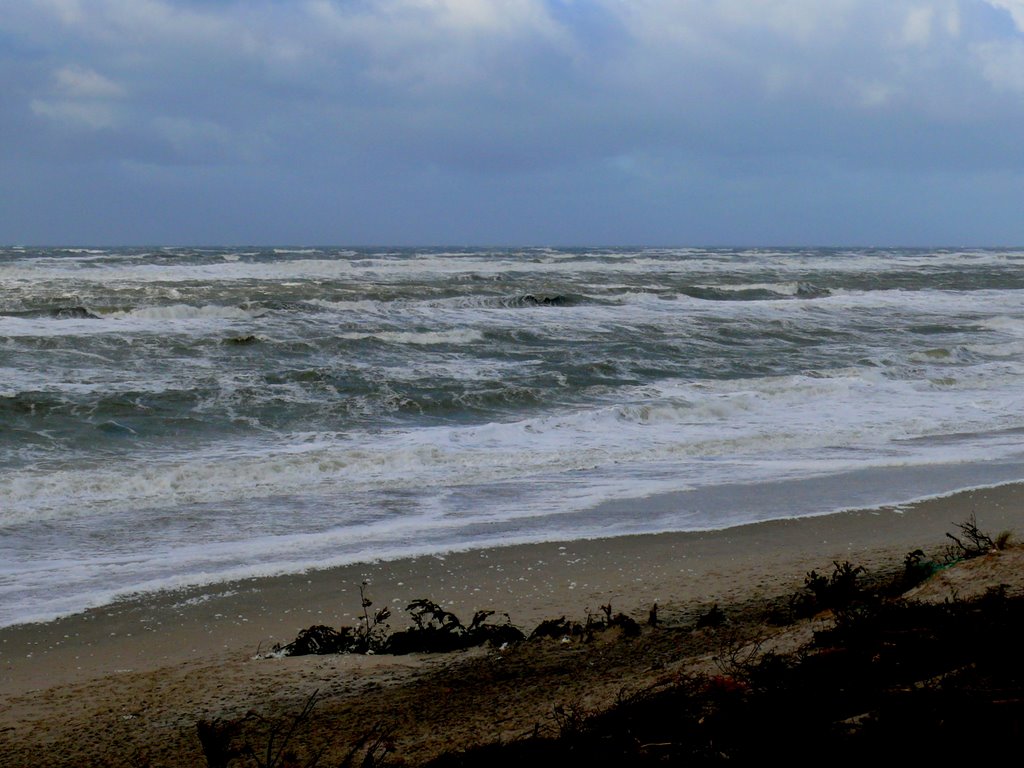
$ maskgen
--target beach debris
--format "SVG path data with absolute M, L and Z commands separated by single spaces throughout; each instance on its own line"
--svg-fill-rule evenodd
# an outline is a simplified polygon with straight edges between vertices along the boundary
M 411 653 L 445 653 L 489 644 L 495 648 L 506 648 L 528 639 L 550 638 L 562 641 L 591 641 L 595 634 L 617 629 L 617 637 L 630 638 L 639 636 L 643 630 L 637 621 L 621 612 L 615 613 L 610 603 L 600 606 L 600 615 L 588 614 L 584 624 L 561 617 L 542 621 L 528 637 L 514 625 L 507 613 L 500 614 L 502 621 L 491 621 L 496 612 L 491 610 L 477 610 L 467 626 L 457 615 L 430 599 L 418 598 L 405 607 L 413 626 L 393 633 L 387 621 L 392 615 L 390 609 L 385 607 L 371 613 L 373 602 L 366 594 L 368 583 L 364 581 L 359 589 L 362 614 L 355 626 L 337 629 L 324 625 L 314 625 L 301 631 L 293 642 L 273 645 L 272 652 L 261 658 L 304 655 L 346 653 L 403 655 Z M 649 614 L 648 625 L 657 625 L 657 607 L 656 603 Z
M 495 624 L 488 621 L 495 611 L 477 610 L 468 627 L 464 625 L 456 615 L 429 599 L 418 599 L 406 606 L 414 624 L 412 628 L 392 635 L 386 647 L 388 653 L 399 655 L 416 652 L 447 652 L 480 646 L 489 643 L 496 647 L 516 643 L 525 639 L 525 635 L 512 624 L 509 615 L 504 613 L 505 623 Z
M 288 656 L 344 653 L 401 655 L 418 652 L 447 652 L 490 644 L 497 647 L 515 644 L 525 639 L 524 633 L 513 625 L 508 614 L 500 614 L 505 618 L 501 624 L 488 621 L 496 612 L 487 610 L 478 610 L 467 627 L 456 615 L 431 600 L 423 598 L 415 600 L 405 608 L 413 621 L 412 628 L 392 633 L 386 621 L 392 616 L 390 609 L 385 607 L 371 613 L 372 601 L 366 594 L 364 582 L 360 587 L 360 597 L 363 613 L 355 627 L 344 627 L 339 630 L 323 625 L 315 625 L 301 631 L 294 641 L 285 645 L 275 644 L 271 656 Z
M 601 616 L 588 615 L 586 624 L 568 620 L 564 617 L 542 621 L 528 637 L 512 623 L 507 612 L 499 623 L 491 621 L 494 611 L 478 610 L 468 625 L 438 603 L 424 598 L 415 600 L 406 607 L 414 626 L 388 634 L 389 625 L 382 623 L 391 613 L 385 608 L 371 616 L 368 609 L 373 603 L 363 595 L 364 613 L 358 625 L 337 630 L 325 625 L 315 625 L 301 631 L 294 641 L 284 645 L 275 644 L 269 657 L 346 653 L 403 655 L 411 653 L 446 653 L 489 644 L 496 648 L 507 648 L 525 640 L 550 639 L 585 642 L 608 630 L 618 630 L 618 637 L 631 638 L 639 636 L 642 630 L 638 622 L 623 613 L 613 613 L 610 604 L 601 606 Z
M 582 637 L 587 629 L 580 622 L 569 621 L 563 616 L 557 619 L 550 619 L 542 621 L 529 636 L 531 640 L 543 638 L 562 640 L 568 638 Z
M 613 614 L 611 604 L 601 605 L 601 610 L 604 614 L 603 625 L 599 625 L 597 629 L 609 629 L 618 628 L 624 637 L 638 637 L 641 633 L 640 625 L 632 618 L 621 612 Z
M 960 533 L 960 537 L 948 532 L 944 535 L 953 542 L 945 551 L 945 557 L 948 562 L 978 557 L 997 549 L 996 542 L 987 534 L 981 531 L 977 522 L 976 515 L 973 511 L 966 521 L 958 524 L 954 524 Z
M 371 654 L 384 652 L 389 641 L 388 631 L 391 627 L 386 622 L 391 616 L 391 610 L 386 606 L 370 613 L 373 602 L 366 594 L 367 581 L 363 581 L 359 588 L 362 613 L 357 624 L 353 627 L 344 627 L 336 629 L 326 625 L 314 625 L 300 631 L 295 640 L 283 645 L 275 643 L 268 657 L 311 655 L 324 655 L 346 653 Z
M 274 646 L 274 652 L 279 655 L 292 656 L 320 654 L 331 654 L 353 652 L 358 644 L 355 631 L 347 627 L 337 630 L 325 625 L 315 625 L 308 628 L 301 630 L 295 640 L 283 646 Z
M 698 628 L 710 627 L 713 628 L 718 627 L 725 623 L 726 619 L 724 612 L 719 607 L 716 602 L 709 610 L 698 618 L 697 625 Z
M 564 617 L 542 621 L 529 636 L 531 640 L 543 638 L 555 639 L 564 643 L 574 641 L 586 642 L 592 640 L 596 634 L 608 630 L 617 629 L 622 637 L 631 638 L 641 635 L 641 627 L 634 619 L 622 613 L 613 613 L 611 603 L 600 606 L 601 617 L 588 613 L 585 624 L 568 620 Z

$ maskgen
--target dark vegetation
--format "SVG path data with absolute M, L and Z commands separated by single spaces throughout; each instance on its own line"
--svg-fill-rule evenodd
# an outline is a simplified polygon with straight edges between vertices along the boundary
M 406 609 L 413 623 L 412 628 L 392 633 L 387 622 L 392 616 L 390 609 L 386 607 L 370 612 L 374 602 L 367 597 L 365 581 L 360 587 L 362 615 L 355 626 L 336 629 L 323 625 L 315 625 L 301 631 L 293 642 L 273 647 L 274 653 L 289 656 L 342 653 L 386 653 L 399 655 L 417 652 L 449 652 L 479 646 L 488 643 L 498 646 L 526 639 L 524 633 L 512 625 L 508 614 L 503 614 L 506 622 L 498 624 L 490 622 L 493 611 L 477 611 L 467 626 L 456 615 L 428 599 L 416 599 Z
M 993 539 L 979 530 L 974 515 L 948 536 L 952 543 L 933 560 L 920 549 L 907 554 L 902 568 L 880 576 L 848 562 L 834 562 L 831 573 L 808 572 L 798 595 L 763 607 L 760 626 L 812 619 L 813 638 L 795 651 L 771 651 L 765 635 L 733 634 L 732 613 L 714 604 L 691 617 L 686 627 L 665 627 L 652 607 L 646 627 L 606 606 L 581 624 L 561 618 L 544 622 L 527 638 L 510 624 L 487 624 L 490 612 L 478 613 L 468 626 L 430 600 L 415 601 L 408 609 L 415 626 L 403 632 L 387 634 L 387 608 L 370 615 L 371 602 L 362 594 L 364 613 L 358 628 L 338 634 L 351 638 L 341 650 L 395 652 L 452 650 L 482 643 L 589 642 L 613 628 L 624 642 L 660 634 L 678 639 L 720 644 L 714 673 L 677 673 L 629 693 L 624 686 L 616 704 L 599 711 L 554 702 L 550 722 L 516 738 L 443 754 L 427 764 L 436 768 L 544 765 L 617 766 L 787 763 L 849 765 L 880 757 L 897 764 L 934 764 L 1004 757 L 1017 763 L 1024 726 L 1024 665 L 1021 642 L 1024 625 L 1024 598 L 1007 596 L 1005 586 L 994 587 L 980 598 L 931 604 L 908 601 L 900 595 L 938 570 L 1008 545 L 1007 533 Z M 309 728 L 316 693 L 297 716 L 239 738 L 238 724 L 199 723 L 199 734 L 209 766 L 226 766 L 237 757 L 257 766 L 319 766 L 322 751 L 289 752 L 294 735 Z M 372 767 L 396 763 L 391 732 L 377 724 L 330 765 Z M 282 650 L 295 646 L 314 626 Z
M 924 764 L 1004 756 L 1017 761 L 1024 711 L 1024 687 L 1019 642 L 1024 620 L 1024 602 L 995 591 L 978 601 L 919 606 L 887 600 L 869 608 L 851 605 L 842 622 L 816 633 L 810 646 L 793 655 L 740 652 L 721 657 L 721 674 L 685 676 L 669 684 L 635 693 L 607 711 L 579 718 L 562 717 L 557 737 L 530 737 L 511 743 L 487 745 L 436 759 L 432 766 L 520 766 L 525 764 L 622 765 L 707 765 L 723 763 L 854 764 L 880 757 L 898 764 Z
M 240 721 L 200 721 L 197 725 L 198 737 L 209 768 L 228 768 L 232 761 L 239 759 L 258 768 L 315 768 L 320 763 L 328 744 L 314 737 L 311 716 L 319 696 L 319 691 L 314 691 L 297 714 L 284 720 L 265 718 L 252 712 Z M 390 730 L 377 723 L 356 740 L 333 765 L 337 768 L 371 768 L 385 765 L 389 754 L 393 749 Z M 304 741 L 304 746 L 295 747 L 298 741 Z
M 499 647 L 524 641 L 528 637 L 512 623 L 507 613 L 502 623 L 490 622 L 495 611 L 477 611 L 467 626 L 457 616 L 429 599 L 416 599 L 405 608 L 414 626 L 398 632 L 390 632 L 390 625 L 386 623 L 392 616 L 390 609 L 385 607 L 371 613 L 373 602 L 366 596 L 366 581 L 360 587 L 362 615 L 355 626 L 336 629 L 323 625 L 315 625 L 301 631 L 292 643 L 274 646 L 273 653 L 288 656 L 343 653 L 384 653 L 398 655 L 417 653 L 458 651 L 487 644 Z M 547 638 L 586 641 L 593 639 L 595 633 L 616 629 L 625 637 L 638 637 L 642 629 L 636 621 L 622 613 L 614 613 L 610 604 L 601 606 L 600 615 L 588 614 L 584 623 L 568 620 L 564 617 L 544 621 L 533 630 L 528 639 Z M 657 606 L 651 609 L 649 623 L 657 624 Z

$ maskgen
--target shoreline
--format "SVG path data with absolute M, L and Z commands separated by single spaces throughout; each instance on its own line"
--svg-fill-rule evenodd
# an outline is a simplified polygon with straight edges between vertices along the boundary
M 22 624 L 40 624 L 150 595 L 208 588 L 255 579 L 283 577 L 377 561 L 398 561 L 523 544 L 544 544 L 662 533 L 702 533 L 773 520 L 828 515 L 842 512 L 898 506 L 965 491 L 1024 481 L 1024 462 L 995 460 L 980 464 L 973 462 L 902 467 L 870 466 L 805 477 L 738 480 L 723 484 L 670 490 L 662 488 L 643 496 L 622 499 L 612 498 L 580 508 L 554 500 L 539 514 L 522 517 L 499 515 L 472 523 L 456 519 L 432 531 L 413 522 L 405 530 L 392 519 L 381 530 L 329 524 L 323 534 L 286 532 L 281 538 L 241 535 L 218 543 L 217 533 L 209 541 L 215 551 L 222 545 L 227 549 L 211 559 L 194 554 L 192 538 L 178 543 L 143 534 L 141 547 L 134 546 L 135 526 L 116 514 L 109 524 L 123 542 L 115 557 L 85 542 L 87 526 L 71 537 L 66 554 L 55 537 L 47 546 L 52 555 L 45 559 L 28 544 L 24 556 L 15 556 L 7 573 L 4 600 L 0 602 L 0 628 Z M 62 561 L 67 553 L 70 571 L 51 567 L 49 560 Z M 16 548 L 20 539 L 15 533 L 8 545 Z
M 392 627 L 405 626 L 404 606 L 416 598 L 430 598 L 467 620 L 479 608 L 509 614 L 513 623 L 528 630 L 543 619 L 565 615 L 579 618 L 605 604 L 630 613 L 648 609 L 655 601 L 665 616 L 689 602 L 712 602 L 774 594 L 798 588 L 807 570 L 828 568 L 833 560 L 849 559 L 870 568 L 879 562 L 898 561 L 911 549 L 943 546 L 944 534 L 974 511 L 984 531 L 1024 530 L 1024 483 L 1006 483 L 929 498 L 907 504 L 753 523 L 714 531 L 625 535 L 612 538 L 514 545 L 336 567 L 299 574 L 249 579 L 137 596 L 51 621 L 0 627 L 0 696 L 12 696 L 117 674 L 140 673 L 222 655 L 247 660 L 276 643 L 290 642 L 300 630 L 313 624 L 352 625 L 360 612 L 359 586 L 363 581 L 375 608 L 389 606 L 395 614 Z
M 444 546 L 396 547 L 375 556 L 347 557 L 307 566 L 297 562 L 294 568 L 266 566 L 237 567 L 221 574 L 204 573 L 200 579 L 191 579 L 186 575 L 158 580 L 130 588 L 114 590 L 79 608 L 28 615 L 11 623 L 0 623 L 0 631 L 28 625 L 44 625 L 129 604 L 176 595 L 204 595 L 260 581 L 297 578 L 315 573 L 436 558 L 456 557 L 474 552 L 486 552 L 514 547 L 540 547 L 629 538 L 636 536 L 697 536 L 741 529 L 753 525 L 874 510 L 900 509 L 961 494 L 1024 483 L 1024 466 L 1014 462 L 995 462 L 982 473 L 973 464 L 966 476 L 951 467 L 944 483 L 927 482 L 933 489 L 922 493 L 914 477 L 922 472 L 919 467 L 910 472 L 910 482 L 898 483 L 887 492 L 863 489 L 887 484 L 892 471 L 905 474 L 904 470 L 888 467 L 860 469 L 819 477 L 774 480 L 763 483 L 734 483 L 707 489 L 656 492 L 648 496 L 603 501 L 577 515 L 601 522 L 581 528 L 505 538 L 497 534 Z M 663 518 L 678 519 L 680 511 L 701 510 L 706 503 L 722 515 L 723 523 L 716 527 L 675 527 Z M 647 521 L 609 524 L 607 520 Z M 923 469 L 925 476 L 935 473 L 933 467 Z M 976 483 L 962 484 L 969 475 Z M 853 500 L 841 503 L 843 496 Z M 786 515 L 780 509 L 794 510 Z

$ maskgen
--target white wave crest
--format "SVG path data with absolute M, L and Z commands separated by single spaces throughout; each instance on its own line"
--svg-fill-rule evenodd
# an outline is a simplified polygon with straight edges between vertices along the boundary
M 1024 337 L 1024 318 L 1019 315 L 1015 316 L 1005 315 L 994 316 L 983 320 L 979 323 L 982 327 L 1016 336 Z
M 785 376 L 748 380 L 692 382 L 670 381 L 615 393 L 618 401 L 510 422 L 339 435 L 221 448 L 215 453 L 105 467 L 32 470 L 0 477 L 0 507 L 8 522 L 128 506 L 148 507 L 271 497 L 294 494 L 317 496 L 360 491 L 443 488 L 508 481 L 529 482 L 529 478 L 604 467 L 676 463 L 678 483 L 696 485 L 728 481 L 732 462 L 742 458 L 752 467 L 767 468 L 782 460 L 810 467 L 830 455 L 843 460 L 847 446 L 915 456 L 917 439 L 956 434 L 986 434 L 1024 427 L 1024 415 L 1019 415 L 1019 371 L 996 364 L 936 385 L 920 379 L 895 380 L 870 369 L 813 376 Z M 724 462 L 721 478 L 707 459 Z
M 459 330 L 414 332 L 400 331 L 383 331 L 372 333 L 347 333 L 341 334 L 342 338 L 353 340 L 375 339 L 396 344 L 429 345 L 454 345 L 467 344 L 479 341 L 483 338 L 482 332 L 472 329 L 457 329 Z
M 263 314 L 262 310 L 250 310 L 239 307 L 214 305 L 196 306 L 184 304 L 173 305 L 140 307 L 128 310 L 103 313 L 97 313 L 102 319 L 125 320 L 139 319 L 144 320 L 172 320 L 219 319 L 240 320 L 255 318 Z
M 336 312 L 348 312 L 366 314 L 379 314 L 384 309 L 382 302 L 370 299 L 342 300 L 309 299 L 302 303 L 319 308 Z
M 806 284 L 796 281 L 780 283 L 760 283 L 699 285 L 695 287 L 710 290 L 714 290 L 727 293 L 737 292 L 735 293 L 758 291 L 776 294 L 782 296 L 795 296 L 799 294 L 802 288 L 806 288 Z

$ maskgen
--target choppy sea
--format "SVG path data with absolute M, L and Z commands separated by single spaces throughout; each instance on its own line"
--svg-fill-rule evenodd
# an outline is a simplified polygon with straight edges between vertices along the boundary
M 268 249 L 262 248 L 56 249 L 2 248 L 0 252 L 0 626 L 62 615 L 133 593 L 359 561 L 500 544 L 674 530 L 698 530 L 907 500 L 1024 478 L 1024 250 L 664 249 Z

